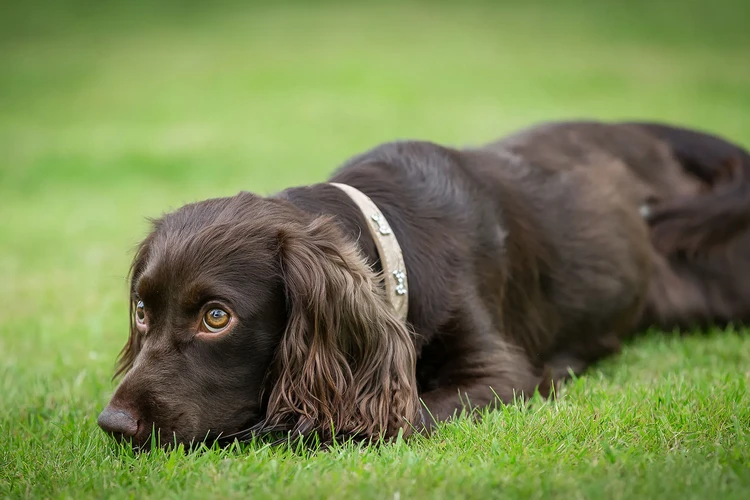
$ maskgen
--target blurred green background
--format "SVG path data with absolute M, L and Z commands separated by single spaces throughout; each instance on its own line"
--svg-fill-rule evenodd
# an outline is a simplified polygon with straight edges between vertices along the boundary
M 132 249 L 148 230 L 145 219 L 190 201 L 248 190 L 266 194 L 283 187 L 320 181 L 346 158 L 387 140 L 416 138 L 460 146 L 485 142 L 534 122 L 562 118 L 644 118 L 695 126 L 750 146 L 750 3 L 745 0 L 521 1 L 244 2 L 236 1 L 62 1 L 2 2 L 0 17 L 0 359 L 0 457 L 17 485 L 47 477 L 51 484 L 74 486 L 79 476 L 49 465 L 72 451 L 70 425 L 81 429 L 76 439 L 98 439 L 93 420 L 110 393 L 112 363 L 126 336 L 127 310 L 125 279 Z M 706 355 L 718 369 L 750 362 L 749 342 L 734 338 L 684 352 L 684 363 L 694 355 Z M 663 351 L 636 350 L 645 370 L 662 360 Z

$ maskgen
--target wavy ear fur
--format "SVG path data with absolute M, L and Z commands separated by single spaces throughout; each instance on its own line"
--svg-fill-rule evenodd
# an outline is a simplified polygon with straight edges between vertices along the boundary
M 293 433 L 305 435 L 315 430 L 324 441 L 336 435 L 371 438 L 396 436 L 400 428 L 408 435 L 417 420 L 419 405 L 415 376 L 416 354 L 409 329 L 394 313 L 379 291 L 376 277 L 354 244 L 346 240 L 330 218 L 320 217 L 305 227 L 298 225 L 284 227 L 279 234 L 282 273 L 286 290 L 290 318 L 274 360 L 265 429 L 291 429 Z

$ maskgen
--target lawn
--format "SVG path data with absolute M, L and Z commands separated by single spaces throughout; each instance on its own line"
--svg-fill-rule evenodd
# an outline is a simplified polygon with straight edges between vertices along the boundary
M 113 362 L 127 334 L 126 275 L 133 248 L 147 230 L 146 218 L 191 201 L 249 190 L 267 194 L 286 186 L 320 181 L 346 158 L 389 139 L 418 138 L 459 145 L 484 142 L 536 121 L 575 117 L 656 119 L 709 129 L 750 147 L 750 3 L 743 0 L 598 2 L 594 0 L 527 2 L 270 2 L 201 2 L 190 7 L 171 1 L 92 2 L 4 2 L 0 22 L 0 497 L 475 498 L 749 498 L 750 494 L 750 337 L 743 331 L 704 332 L 685 337 L 652 332 L 566 387 L 558 402 L 506 407 L 478 423 L 463 420 L 444 426 L 433 436 L 368 449 L 347 443 L 316 452 L 250 443 L 228 449 L 134 455 L 110 442 L 96 427 L 96 417 L 112 392 Z

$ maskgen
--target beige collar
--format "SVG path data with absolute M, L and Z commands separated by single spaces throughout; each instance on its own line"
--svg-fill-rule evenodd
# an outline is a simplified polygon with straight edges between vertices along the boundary
M 349 185 L 337 183 L 330 183 L 344 191 L 358 206 L 368 222 L 367 227 L 376 244 L 382 266 L 387 298 L 400 318 L 405 321 L 408 313 L 408 286 L 405 265 L 402 252 L 396 237 L 384 216 L 372 200 L 362 192 Z

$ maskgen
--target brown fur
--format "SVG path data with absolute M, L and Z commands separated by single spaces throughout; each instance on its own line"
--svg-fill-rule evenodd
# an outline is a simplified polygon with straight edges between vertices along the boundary
M 149 321 L 146 336 L 134 324 L 118 365 L 124 376 L 99 423 L 106 431 L 145 447 L 154 425 L 162 442 L 244 437 L 251 431 L 283 430 L 305 435 L 316 432 L 326 441 L 336 435 L 387 438 L 441 422 L 466 409 L 503 404 L 538 390 L 545 396 L 558 381 L 619 350 L 622 340 L 646 326 L 668 327 L 750 319 L 750 237 L 746 228 L 748 198 L 745 156 L 725 154 L 735 145 L 652 125 L 572 122 L 538 125 L 481 148 L 452 149 L 425 142 L 388 143 L 349 160 L 330 180 L 351 185 L 366 193 L 386 216 L 402 248 L 411 287 L 407 323 L 397 320 L 383 297 L 378 280 L 382 267 L 364 215 L 342 191 L 326 183 L 289 189 L 267 199 L 247 193 L 188 205 L 159 219 L 135 255 L 131 279 L 131 319 L 136 301 L 144 300 Z M 213 303 L 230 311 L 235 322 L 228 334 L 199 335 L 200 317 Z M 640 213 L 644 204 L 652 209 L 647 221 Z
M 657 251 L 648 304 L 640 322 L 642 328 L 655 325 L 665 328 L 694 329 L 712 325 L 724 326 L 730 323 L 750 323 L 750 156 L 745 149 L 713 135 L 697 131 L 651 123 L 633 124 L 668 146 L 684 169 L 668 177 L 669 182 L 675 183 L 684 178 L 700 180 L 700 189 L 694 195 L 658 196 L 650 200 L 652 210 L 648 218 L 653 244 Z
M 270 428 L 289 428 L 302 435 L 315 428 L 326 440 L 335 432 L 341 435 L 393 436 L 409 422 L 415 422 L 418 412 L 417 388 L 414 372 L 415 354 L 409 330 L 394 314 L 381 295 L 372 269 L 367 266 L 358 249 L 343 238 L 330 217 L 319 217 L 304 228 L 289 226 L 280 237 L 282 273 L 291 307 L 288 323 L 271 370 L 272 385 L 265 423 Z
M 684 167 L 687 175 L 692 175 L 702 180 L 705 187 L 700 193 L 656 200 L 649 218 L 654 246 L 664 255 L 685 254 L 692 257 L 728 243 L 731 239 L 742 234 L 750 225 L 750 155 L 744 150 L 717 137 L 689 130 L 643 123 L 640 128 L 666 142 L 674 149 L 674 155 Z

